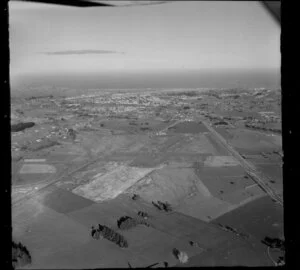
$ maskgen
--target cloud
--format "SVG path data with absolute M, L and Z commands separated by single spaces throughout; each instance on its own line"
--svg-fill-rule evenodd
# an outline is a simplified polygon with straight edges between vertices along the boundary
M 152 5 L 163 4 L 171 2 L 174 2 L 170 0 L 166 1 L 156 1 L 150 0 L 152 1 L 142 1 L 138 0 L 132 1 L 123 1 L 125 0 L 119 1 L 113 0 L 103 0 L 102 3 L 106 3 L 111 5 L 114 6 L 133 6 L 148 5 Z
M 59 51 L 47 52 L 42 52 L 42 54 L 51 55 L 81 55 L 98 54 L 124 54 L 124 52 L 113 51 L 109 50 L 67 50 L 63 51 Z

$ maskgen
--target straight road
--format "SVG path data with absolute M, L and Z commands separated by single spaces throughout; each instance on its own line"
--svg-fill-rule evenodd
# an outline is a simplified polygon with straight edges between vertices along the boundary
M 249 162 L 242 157 L 224 138 L 208 123 L 203 119 L 201 119 L 202 122 L 206 127 L 215 137 L 240 163 L 245 170 L 246 172 L 259 186 L 264 191 L 274 200 L 278 202 L 282 207 L 283 205 L 283 201 L 282 196 L 281 196 L 272 189 L 268 184 L 269 179 L 260 172 L 258 172 L 254 166 Z

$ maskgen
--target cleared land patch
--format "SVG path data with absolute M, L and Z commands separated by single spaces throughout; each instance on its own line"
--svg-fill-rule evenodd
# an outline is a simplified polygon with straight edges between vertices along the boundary
M 21 167 L 20 172 L 20 174 L 31 174 L 38 173 L 36 174 L 47 173 L 56 173 L 56 169 L 54 166 L 46 164 L 25 164 Z
M 192 122 L 182 122 L 168 129 L 169 132 L 180 133 L 192 133 L 208 132 L 207 128 L 200 122 L 199 123 L 191 121 Z
M 19 174 L 14 177 L 13 178 L 13 185 L 18 186 L 24 186 L 24 185 L 28 186 L 33 184 L 37 184 L 41 182 L 48 181 L 52 179 L 56 176 L 56 174 L 42 173 L 28 173 L 26 174 Z
M 24 159 L 24 162 L 46 162 L 46 159 Z
M 190 194 L 199 194 L 203 197 L 207 197 L 211 196 L 210 192 L 202 182 L 198 178 L 195 174 L 193 168 L 184 168 L 164 167 L 163 169 L 157 170 L 141 180 L 131 187 L 127 192 L 134 193 L 139 195 L 145 200 L 149 202 L 156 201 L 166 201 L 172 205 L 176 206 L 187 196 Z
M 124 165 L 120 165 L 119 167 L 104 175 L 98 177 L 94 176 L 90 183 L 79 186 L 73 190 L 74 193 L 89 199 L 96 201 L 100 201 L 114 198 L 120 194 L 131 186 L 136 182 L 155 169 L 156 168 L 145 168 L 129 167 Z
M 152 168 L 159 165 L 161 163 L 162 159 L 162 157 L 158 157 L 154 155 L 156 154 L 144 153 L 146 154 L 141 153 L 137 153 L 134 159 L 130 165 L 130 166 L 134 167 L 145 168 Z
M 27 246 L 32 256 L 32 263 L 29 268 L 42 269 L 51 269 L 54 261 L 58 266 L 57 254 L 63 254 L 68 250 L 81 246 L 89 241 L 89 236 L 87 232 L 87 228 L 63 214 L 58 213 L 34 200 L 29 200 L 17 208 L 12 210 L 13 233 L 13 237 Z M 52 262 L 47 259 L 52 258 Z
M 69 168 L 70 167 L 66 164 L 62 163 L 48 164 L 39 163 L 37 164 L 29 162 L 28 163 L 20 164 L 20 169 L 17 170 L 12 172 L 12 181 L 13 185 L 22 185 L 35 184 L 42 181 L 43 182 L 50 181 L 50 180 L 55 178 L 60 177 L 61 174 L 64 173 L 65 169 Z
M 272 143 L 273 143 L 278 146 L 281 147 L 282 147 L 282 136 L 277 135 L 273 134 L 271 137 L 271 139 Z
M 239 163 L 234 157 L 230 156 L 209 156 L 204 162 L 204 166 L 215 167 L 232 166 L 238 166 L 239 164 Z
M 219 223 L 224 224 L 231 226 L 255 236 L 258 240 L 262 240 L 266 236 L 279 238 L 283 236 L 283 208 L 272 201 L 268 196 L 263 196 L 265 197 L 260 198 L 230 212 L 225 214 L 214 221 Z
M 283 178 L 282 169 L 279 164 L 255 164 L 255 165 L 258 169 L 260 171 L 266 175 L 269 179 L 268 185 L 273 187 L 278 191 L 282 191 L 283 187 Z
M 114 120 L 110 120 L 102 121 L 101 122 L 100 126 L 111 130 L 120 130 L 129 133 L 136 133 L 144 131 L 154 131 L 159 130 L 165 127 L 166 125 L 167 124 L 163 122 L 158 120 L 152 119 L 135 119 L 137 120 L 131 119 L 132 120 L 126 119 L 118 119 Z
M 243 153 L 255 153 L 263 151 L 267 151 L 271 149 L 279 149 L 280 147 L 274 143 L 273 142 L 274 139 L 270 136 L 254 131 L 245 130 L 241 129 L 234 129 L 236 130 L 231 130 L 229 131 L 233 136 L 230 142 L 231 145 L 236 148 Z
M 210 133 L 209 133 L 205 135 L 207 136 L 205 137 L 207 137 L 209 141 L 216 150 L 217 152 L 216 156 L 217 155 L 224 156 L 228 155 L 228 150 L 222 145 L 218 142 L 216 140 L 214 136 Z
M 79 245 L 73 245 L 60 252 L 52 253 L 47 257 L 42 262 L 41 266 L 45 265 L 49 269 L 88 269 L 111 268 L 128 268 L 128 252 L 124 252 L 124 250 L 107 240 L 101 241 L 96 241 L 90 237 L 88 232 L 90 228 L 85 228 L 85 232 L 82 232 L 89 238 L 89 242 Z
M 252 184 L 247 188 L 243 190 L 241 189 L 228 193 L 224 193 L 219 195 L 219 197 L 223 200 L 232 204 L 236 206 L 233 208 L 236 208 L 260 197 L 265 195 L 265 192 L 258 186 L 254 184 Z
M 221 177 L 228 176 L 240 176 L 245 175 L 245 171 L 243 167 L 239 165 L 237 166 L 230 166 L 214 167 L 204 166 L 200 167 L 200 168 L 197 175 L 198 175 L 201 180 L 202 178 L 203 177 L 218 177 L 223 176 Z
M 52 186 L 48 188 L 38 192 L 37 196 L 36 194 L 36 199 L 44 205 L 54 210 L 59 213 L 66 213 L 74 211 L 83 208 L 87 207 L 94 203 L 94 202 L 85 198 L 79 196 L 63 189 Z
M 220 127 L 215 127 L 215 129 L 225 140 L 229 140 L 232 139 L 233 135 L 234 134 L 232 134 L 228 131 L 231 129 Z
M 201 173 L 201 179 L 213 195 L 217 197 L 223 194 L 234 192 L 237 190 L 243 190 L 248 186 L 255 184 L 253 180 L 248 177 L 249 178 L 244 178 L 244 176 L 237 176 L 239 175 L 233 176 L 224 176 L 221 174 L 217 176 L 213 177 L 209 175 L 202 175 Z M 223 191 L 222 193 L 220 192 Z
M 81 139 L 80 147 L 76 145 L 77 149 L 78 147 L 78 152 L 86 151 L 91 157 L 97 156 L 99 153 L 104 154 L 108 154 L 114 151 L 121 151 L 124 149 L 126 149 L 131 145 L 135 144 L 136 142 L 132 136 L 122 135 L 99 136 L 97 133 L 86 133 L 88 134 L 83 134 L 82 141 Z
M 266 256 L 262 255 L 264 253 L 258 254 L 257 250 L 246 248 L 246 243 L 242 244 L 241 243 L 237 244 L 233 242 L 227 244 L 227 246 L 221 246 L 217 249 L 212 250 L 208 250 L 189 258 L 189 261 L 185 264 L 179 264 L 174 267 L 186 267 L 195 268 L 204 266 L 205 267 L 234 267 L 238 265 L 241 265 L 245 267 L 251 267 L 264 265 L 268 266 L 272 266 L 271 262 Z M 263 249 L 260 247 L 261 251 Z M 227 251 L 230 250 L 230 252 Z
M 255 164 L 255 166 L 267 176 L 273 180 L 277 182 L 281 182 L 282 183 L 283 176 L 282 173 L 282 168 L 278 165 L 280 164 Z
M 192 154 L 190 153 L 209 154 L 214 154 L 212 155 L 218 154 L 218 151 L 212 144 L 205 134 L 196 134 L 198 135 L 189 136 L 184 138 L 184 140 L 180 141 L 175 145 L 169 149 L 168 150 L 169 152 L 173 152 L 177 153 L 178 152 Z
M 191 196 L 193 197 L 185 198 L 184 202 L 175 210 L 186 215 L 205 221 L 209 221 L 216 218 L 221 215 L 229 211 L 233 208 L 233 205 L 225 201 L 223 201 L 217 198 L 212 196 L 210 197 L 204 198 L 200 196 Z

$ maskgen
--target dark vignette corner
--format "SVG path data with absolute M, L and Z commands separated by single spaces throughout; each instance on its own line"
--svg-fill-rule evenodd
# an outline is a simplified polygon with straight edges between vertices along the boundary
M 7 269 L 12 269 L 11 260 L 11 240 L 12 236 L 11 217 L 11 169 L 10 138 L 10 98 L 9 75 L 9 31 L 8 8 L 8 1 L 1 1 L 1 66 L 1 101 L 0 105 L 1 109 L 1 137 L 2 141 L 1 158 L 2 167 L 1 178 L 2 185 L 1 186 L 1 197 L 3 208 L 4 218 L 2 218 L 2 242 L 4 246 L 3 249 L 1 264 L 5 267 L 0 268 Z
M 281 6 L 282 25 L 281 30 L 281 75 L 282 97 L 282 129 L 283 151 L 284 155 L 283 160 L 283 173 L 284 195 L 284 230 L 286 242 L 286 266 L 289 267 L 296 265 L 296 250 L 298 250 L 296 237 L 298 229 L 295 217 L 295 210 L 298 193 L 297 191 L 298 183 L 297 179 L 299 178 L 298 167 L 295 163 L 299 163 L 296 157 L 297 150 L 296 147 L 300 144 L 296 140 L 299 135 L 296 121 L 299 114 L 299 92 L 297 88 L 297 64 L 295 61 L 295 54 L 299 48 L 297 39 L 295 35 L 296 27 L 296 20 L 299 16 L 299 11 L 289 3 L 288 5 L 286 1 L 282 1 Z

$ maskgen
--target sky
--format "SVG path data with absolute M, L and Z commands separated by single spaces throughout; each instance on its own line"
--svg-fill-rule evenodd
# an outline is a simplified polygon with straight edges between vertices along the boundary
M 81 8 L 9 1 L 10 67 L 11 80 L 25 74 L 104 73 L 110 73 L 117 72 L 121 73 L 136 72 L 197 70 L 206 69 L 280 69 L 280 27 L 259 2 L 223 1 L 179 1 L 155 5 L 124 7 L 103 7 Z

